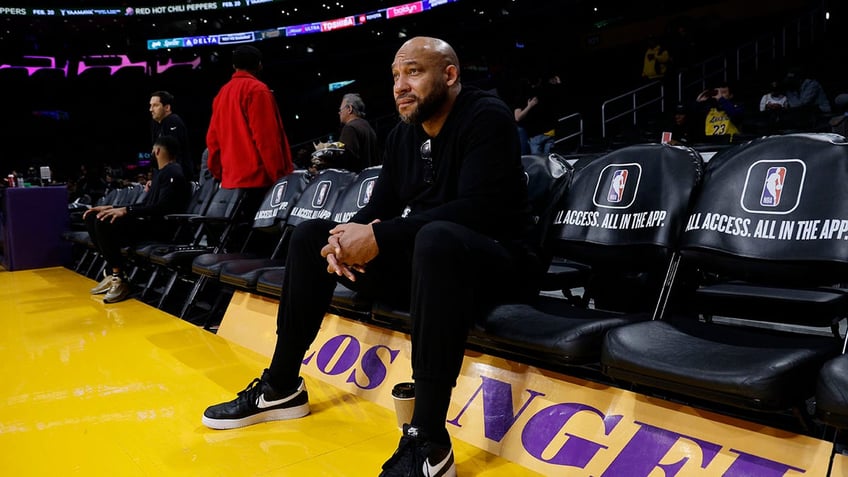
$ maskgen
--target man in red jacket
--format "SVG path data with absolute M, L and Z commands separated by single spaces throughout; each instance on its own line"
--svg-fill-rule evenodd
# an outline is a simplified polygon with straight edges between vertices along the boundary
M 243 45 L 233 49 L 233 74 L 231 80 L 222 87 L 213 102 L 212 115 L 206 138 L 208 150 L 208 167 L 213 176 L 221 181 L 222 187 L 248 189 L 248 206 L 258 205 L 267 189 L 279 178 L 293 171 L 290 148 L 275 98 L 268 86 L 256 77 L 262 66 L 262 54 L 256 47 Z

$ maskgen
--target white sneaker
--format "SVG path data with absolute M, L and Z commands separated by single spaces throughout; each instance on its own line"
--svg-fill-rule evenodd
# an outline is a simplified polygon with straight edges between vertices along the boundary
M 126 299 L 130 291 L 130 285 L 121 277 L 113 274 L 110 278 L 110 287 L 105 296 L 104 297 L 104 303 L 115 303 Z
M 103 274 L 104 278 L 94 287 L 89 291 L 93 295 L 102 294 L 107 292 L 111 286 L 111 275 L 104 270 Z

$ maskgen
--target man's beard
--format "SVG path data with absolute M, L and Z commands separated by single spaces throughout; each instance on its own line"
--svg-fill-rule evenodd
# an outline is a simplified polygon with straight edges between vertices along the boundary
M 436 83 L 432 92 L 428 95 L 420 99 L 416 108 L 409 114 L 405 115 L 399 112 L 402 121 L 409 124 L 420 124 L 428 119 L 446 102 L 448 95 L 448 86 L 443 83 Z

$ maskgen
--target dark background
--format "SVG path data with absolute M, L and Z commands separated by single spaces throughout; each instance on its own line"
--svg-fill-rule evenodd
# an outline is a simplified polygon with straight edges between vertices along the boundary
M 580 112 L 591 116 L 605 98 L 639 85 L 645 41 L 650 36 L 662 36 L 677 24 L 686 24 L 697 40 L 697 55 L 704 57 L 789 21 L 800 13 L 822 5 L 832 11 L 832 23 L 840 22 L 844 6 L 819 1 L 777 0 L 753 6 L 737 2 L 699 0 L 688 2 L 648 0 L 640 2 L 565 0 L 462 0 L 424 13 L 332 32 L 254 42 L 265 54 L 263 78 L 275 92 L 290 142 L 296 149 L 338 133 L 337 107 L 344 92 L 362 93 L 373 125 L 382 139 L 395 122 L 391 88 L 390 65 L 395 51 L 406 39 L 418 35 L 439 36 L 453 45 L 460 56 L 463 82 L 495 90 L 513 106 L 519 84 L 540 74 L 559 73 L 568 92 L 563 113 Z M 0 172 L 50 164 L 57 179 L 74 177 L 81 164 L 133 167 L 140 153 L 150 151 L 148 100 L 151 92 L 164 88 L 176 96 L 174 111 L 184 119 L 191 133 L 193 155 L 200 157 L 214 95 L 231 74 L 230 47 L 209 46 L 186 49 L 147 51 L 146 40 L 184 36 L 242 32 L 332 19 L 398 5 L 397 1 L 368 0 L 339 6 L 313 1 L 286 1 L 210 13 L 111 18 L 46 18 L 0 17 L 0 64 L 34 64 L 23 55 L 58 57 L 58 65 L 70 64 L 68 77 L 57 71 L 42 70 L 31 76 L 19 68 L 0 69 L 4 99 Z M 197 70 L 183 65 L 160 74 L 147 74 L 140 68 L 126 68 L 113 75 L 101 67 L 77 74 L 76 66 L 84 55 L 126 54 L 134 62 L 146 62 L 155 69 L 156 62 L 202 60 Z M 49 1 L 4 3 L 0 6 L 53 7 L 120 7 L 115 1 Z M 811 54 L 817 66 L 826 70 L 834 59 Z M 328 92 L 329 82 L 356 80 L 338 91 Z M 129 2 L 132 6 L 168 4 L 163 1 Z

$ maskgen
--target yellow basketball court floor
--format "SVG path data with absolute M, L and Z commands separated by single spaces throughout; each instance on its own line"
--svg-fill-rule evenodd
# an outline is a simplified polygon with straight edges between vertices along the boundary
M 104 306 L 101 297 L 88 294 L 95 282 L 67 269 L 60 267 L 12 272 L 0 270 L 0 475 L 7 476 L 323 476 L 343 477 L 376 476 L 382 464 L 395 449 L 400 435 L 392 411 L 306 375 L 312 415 L 298 420 L 260 424 L 237 430 L 217 431 L 203 427 L 199 418 L 207 405 L 231 399 L 265 368 L 269 358 L 135 300 Z M 537 476 L 535 472 L 453 438 L 459 476 Z

